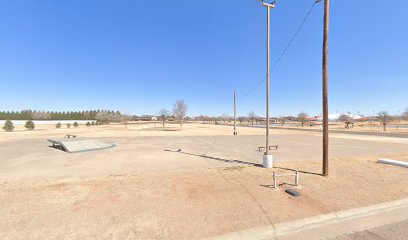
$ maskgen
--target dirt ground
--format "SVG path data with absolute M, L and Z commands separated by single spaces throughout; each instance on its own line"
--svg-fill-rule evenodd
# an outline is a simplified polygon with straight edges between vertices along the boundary
M 88 127 L 81 125 L 77 128 L 71 127 L 67 129 L 65 125 L 58 129 L 53 125 L 37 125 L 35 129 L 31 131 L 27 130 L 21 125 L 17 125 L 13 132 L 8 132 L 0 131 L 0 141 L 4 141 L 41 138 L 43 139 L 52 138 L 60 138 L 65 136 L 65 134 L 71 134 L 76 135 L 79 137 L 123 137 L 146 136 L 195 136 L 232 135 L 233 131 L 231 127 L 209 124 L 184 124 L 182 130 L 178 124 L 172 124 L 166 123 L 164 129 L 161 123 L 135 123 L 126 125 L 120 124 L 101 125 Z M 263 134 L 265 130 L 245 127 L 240 128 L 240 135 L 244 135 Z
M 330 122 L 328 127 L 332 130 L 341 130 L 347 132 L 354 132 L 358 131 L 380 133 L 384 133 L 382 123 L 378 122 L 355 122 L 354 127 L 350 126 L 349 130 L 345 128 L 345 124 L 341 122 Z M 292 128 L 307 129 L 311 129 L 320 130 L 322 126 L 322 122 L 308 122 L 304 124 L 304 127 L 301 127 L 301 122 L 286 122 L 283 124 L 280 122 L 273 122 L 272 125 L 281 128 Z M 408 134 L 408 121 L 400 120 L 402 121 L 394 121 L 389 123 L 386 127 L 386 133 L 393 133 Z M 252 122 L 243 122 L 238 124 L 238 126 L 244 126 L 253 125 Z M 225 124 L 229 125 L 233 125 L 233 122 L 226 122 Z M 254 124 L 264 124 L 264 122 L 258 122 Z
M 128 126 L 127 130 L 122 126 L 105 126 L 88 129 L 84 127 L 69 130 L 81 136 L 111 141 L 117 144 L 116 148 L 95 152 L 71 154 L 47 147 L 46 138 L 59 137 L 66 129 L 43 128 L 36 131 L 21 131 L 0 134 L 0 239 L 200 239 L 263 225 L 285 221 L 408 197 L 408 173 L 406 168 L 375 163 L 379 156 L 404 160 L 408 159 L 408 142 L 371 137 L 360 139 L 333 136 L 331 142 L 330 178 L 319 176 L 321 169 L 319 146 L 321 139 L 318 134 L 299 132 L 272 131 L 279 149 L 273 153 L 277 161 L 274 169 L 264 169 L 258 166 L 263 155 L 254 148 L 263 142 L 263 129 L 239 128 L 239 137 L 231 136 L 231 128 L 226 126 L 187 124 L 181 132 L 174 126 L 159 130 L 148 126 Z M 300 170 L 301 197 L 293 198 L 283 191 L 293 183 L 293 178 L 279 178 L 279 191 L 272 189 L 272 171 L 289 172 L 291 168 Z
M 36 131 L 20 131 L 8 133 L 2 133 L 5 137 L 1 138 L 0 147 L 1 158 L 0 165 L 0 182 L 43 179 L 65 177 L 89 177 L 124 174 L 135 174 L 148 172 L 165 171 L 184 169 L 203 169 L 223 167 L 228 167 L 232 165 L 253 165 L 262 164 L 262 153 L 256 148 L 264 145 L 264 133 L 263 129 L 243 127 L 238 129 L 239 135 L 234 137 L 231 133 L 231 127 L 199 124 L 187 124 L 181 131 L 177 125 L 170 125 L 164 129 L 153 125 L 138 125 L 126 128 L 117 125 L 72 129 L 66 133 L 75 134 L 79 137 L 96 139 L 115 144 L 115 148 L 97 151 L 70 154 L 50 147 L 47 138 L 59 138 L 64 136 L 66 129 L 44 128 Z M 330 156 L 332 160 L 368 157 L 375 159 L 382 157 L 394 158 L 407 152 L 408 139 L 381 137 L 331 134 L 330 147 Z M 295 131 L 271 130 L 271 143 L 279 145 L 278 150 L 272 152 L 275 162 L 312 161 L 321 158 L 321 136 L 317 133 L 304 133 Z

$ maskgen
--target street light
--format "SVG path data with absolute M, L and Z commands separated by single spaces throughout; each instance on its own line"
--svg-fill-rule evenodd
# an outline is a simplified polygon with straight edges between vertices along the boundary
M 271 154 L 270 156 L 269 149 L 269 113 L 270 91 L 270 10 L 275 7 L 275 2 L 268 3 L 263 0 L 262 1 L 262 5 L 267 8 L 267 71 L 266 92 L 266 141 L 265 152 L 263 158 L 263 166 L 266 168 L 272 168 L 272 164 L 273 158 Z

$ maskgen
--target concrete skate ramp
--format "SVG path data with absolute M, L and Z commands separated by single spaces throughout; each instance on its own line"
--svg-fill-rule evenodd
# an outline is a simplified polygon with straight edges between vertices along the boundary
M 101 150 L 103 149 L 115 147 L 115 145 L 91 139 L 80 139 L 76 138 L 70 139 L 65 138 L 61 138 L 59 139 L 48 139 L 48 141 L 52 143 L 53 147 L 60 148 L 60 149 L 70 153 L 84 152 L 86 151 Z

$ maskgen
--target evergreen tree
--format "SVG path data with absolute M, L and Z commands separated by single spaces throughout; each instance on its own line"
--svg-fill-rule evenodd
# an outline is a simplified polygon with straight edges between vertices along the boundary
M 3 112 L 0 112 L 0 120 L 6 120 L 7 118 L 7 113 L 5 111 L 1 111 Z
M 32 120 L 28 120 L 27 122 L 26 120 L 25 127 L 25 128 L 29 130 L 33 130 L 35 127 L 35 125 L 33 121 Z
M 66 126 L 68 128 L 72 127 L 71 126 L 71 123 L 67 123 Z
M 74 122 L 73 126 L 76 128 L 79 126 L 78 123 L 79 122 Z
M 88 122 L 87 121 L 86 126 L 90 127 L 88 126 L 91 126 L 91 124 L 92 123 Z
M 103 112 L 108 113 L 112 116 L 117 115 L 119 118 L 122 114 L 118 111 L 108 110 L 102 110 L 80 111 L 69 111 L 57 112 L 59 111 L 54 112 L 54 111 L 23 110 L 21 111 L 0 111 L 0 120 L 5 120 L 9 119 L 14 120 L 49 120 L 47 119 L 54 120 L 96 120 L 96 114 Z
M 18 112 L 19 118 L 18 116 L 19 120 L 32 120 L 32 116 L 33 112 L 30 110 L 22 110 L 19 114 Z
M 61 123 L 59 121 L 56 125 L 56 128 L 61 128 Z
M 12 132 L 14 129 L 15 128 L 13 123 L 9 119 L 7 120 L 6 121 L 3 127 L 3 130 L 7 132 Z

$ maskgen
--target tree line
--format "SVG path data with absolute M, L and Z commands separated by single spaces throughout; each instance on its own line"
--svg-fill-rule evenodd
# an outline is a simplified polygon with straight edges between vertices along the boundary
M 359 119 L 354 119 L 353 114 L 349 113 L 344 113 L 339 116 L 335 121 L 342 122 L 345 124 L 345 129 L 353 128 L 356 121 L 361 122 L 379 122 L 383 126 L 383 130 L 386 131 L 386 127 L 389 123 L 393 122 L 398 123 L 403 120 L 408 121 L 408 108 L 406 108 L 405 111 L 400 114 L 394 115 L 389 114 L 387 111 L 381 111 L 376 114 L 372 116 L 366 116 L 359 114 Z M 302 111 L 295 116 L 285 116 L 271 117 L 270 121 L 278 123 L 284 126 L 286 122 L 299 122 L 303 128 L 306 125 L 313 125 L 313 122 L 317 121 L 318 117 L 314 116 L 311 116 L 307 113 Z M 234 121 L 233 117 L 227 114 L 223 114 L 220 116 L 210 116 L 202 115 L 192 118 L 191 120 L 201 121 L 211 123 L 224 123 Z M 237 121 L 241 124 L 245 122 L 252 124 L 262 123 L 265 122 L 265 118 L 257 115 L 254 111 L 250 111 L 246 116 L 237 116 Z
M 103 124 L 111 122 L 120 122 L 137 121 L 143 119 L 152 121 L 153 115 L 144 115 L 140 117 L 122 114 L 118 111 L 108 110 L 74 111 L 35 111 L 29 110 L 23 110 L 21 111 L 0 111 L 0 120 L 72 120 L 90 120 L 89 125 L 98 124 Z M 201 121 L 211 123 L 224 123 L 233 121 L 233 117 L 227 114 L 223 114 L 220 116 L 212 116 L 202 115 L 194 117 L 190 117 L 186 116 L 187 106 L 183 100 L 179 100 L 174 103 L 172 111 L 165 109 L 161 109 L 156 116 L 158 120 L 163 121 L 163 128 L 166 121 L 171 120 L 175 120 L 179 122 L 181 127 L 184 120 Z M 373 116 L 367 117 L 360 115 L 362 118 L 356 121 L 379 121 L 383 126 L 385 132 L 386 130 L 386 126 L 392 121 L 397 122 L 403 120 L 408 120 L 408 107 L 404 112 L 399 115 L 391 115 L 386 111 L 382 111 Z M 286 122 L 290 122 L 295 121 L 300 122 L 302 127 L 307 123 L 313 121 L 308 114 L 302 111 L 296 116 L 287 116 L 271 117 L 271 121 L 279 123 L 284 126 Z M 258 116 L 254 111 L 250 111 L 246 116 L 241 116 L 237 117 L 237 121 L 241 124 L 244 122 L 255 124 L 264 122 L 265 118 Z M 354 120 L 351 113 L 341 114 L 336 120 L 340 122 L 344 122 L 347 129 L 354 126 L 355 118 Z M 32 128 L 30 124 L 28 128 Z
M 101 110 L 79 111 L 47 111 L 25 110 L 20 111 L 0 111 L 0 120 L 8 120 L 6 119 L 15 120 L 98 120 L 99 115 L 109 116 L 109 118 L 114 118 L 111 116 L 119 116 L 123 115 L 118 111 L 108 110 Z

